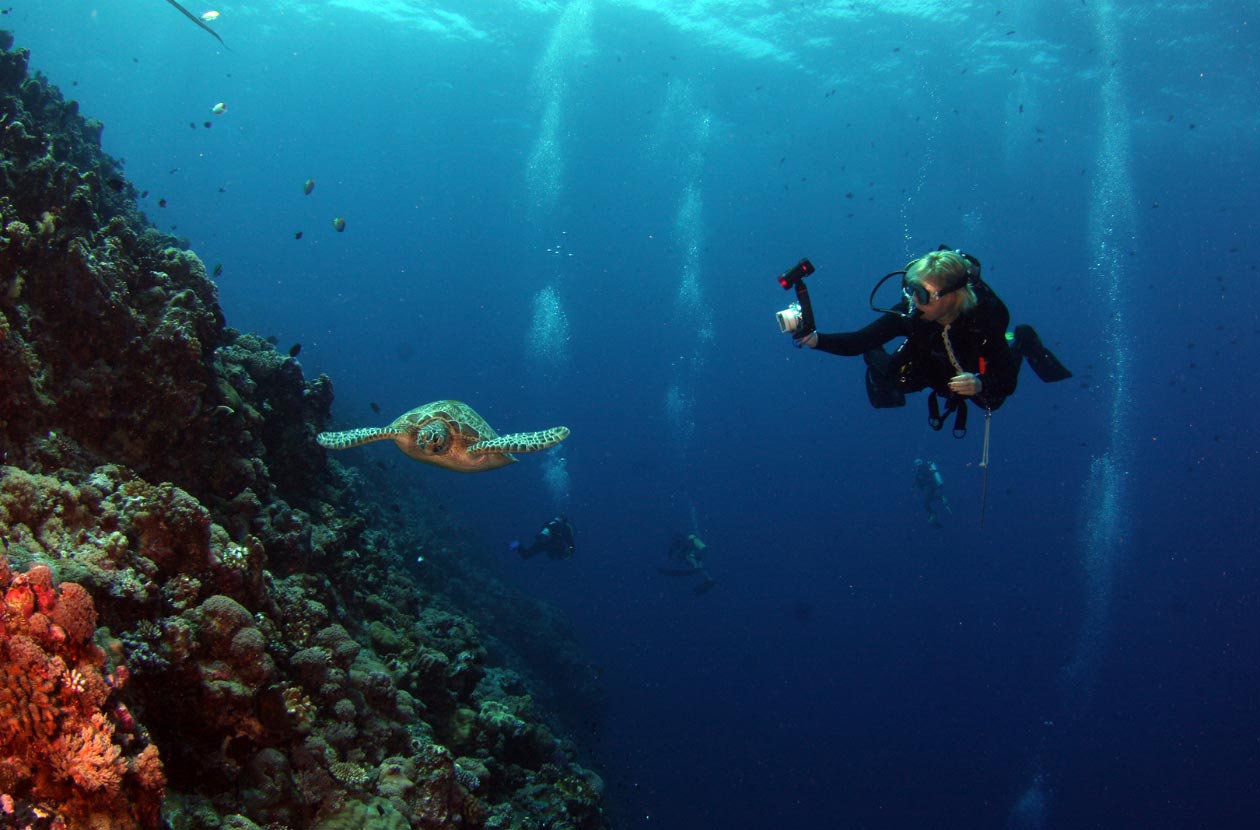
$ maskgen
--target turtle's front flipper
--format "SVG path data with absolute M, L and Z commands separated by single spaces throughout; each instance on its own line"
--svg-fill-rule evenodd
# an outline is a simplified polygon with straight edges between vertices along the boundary
M 340 450 L 354 448 L 370 442 L 395 439 L 399 434 L 396 429 L 388 428 L 362 428 L 352 430 L 336 432 L 324 432 L 317 435 L 316 440 L 319 445 L 327 449 Z
M 490 453 L 524 453 L 535 452 L 547 449 L 563 441 L 570 433 L 569 428 L 561 426 L 535 432 L 507 434 L 478 442 L 468 447 L 467 453 L 474 456 Z

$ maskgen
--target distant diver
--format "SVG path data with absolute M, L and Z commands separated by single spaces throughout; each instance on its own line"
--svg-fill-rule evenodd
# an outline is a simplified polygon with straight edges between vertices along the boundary
M 549 558 L 555 560 L 566 560 L 571 558 L 576 550 L 573 526 L 565 516 L 557 516 L 545 523 L 536 534 L 532 545 L 523 545 L 519 540 L 511 542 L 508 546 L 509 551 L 518 553 L 522 559 L 528 559 L 540 553 L 546 553 Z
M 914 484 L 922 496 L 925 510 L 929 522 L 933 527 L 942 528 L 941 512 L 952 513 L 952 510 L 944 493 L 943 478 L 935 462 L 927 461 L 917 457 L 914 461 L 915 470 Z
M 708 546 L 694 533 L 686 535 L 679 532 L 672 537 L 667 554 L 669 565 L 656 568 L 660 574 L 668 576 L 689 576 L 697 574 L 701 575 L 701 582 L 692 590 L 697 596 L 708 592 L 717 584 L 717 580 L 710 576 L 704 566 L 704 560 L 708 552 Z
M 174 0 L 165 0 L 171 5 L 177 9 L 189 19 L 216 39 L 226 48 L 226 44 L 220 36 L 203 21 L 183 6 Z

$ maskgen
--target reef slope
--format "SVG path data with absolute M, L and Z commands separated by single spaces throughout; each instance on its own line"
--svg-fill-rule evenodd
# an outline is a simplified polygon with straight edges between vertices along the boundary
M 430 500 L 403 516 L 376 501 L 361 474 L 330 461 L 312 440 L 328 421 L 333 392 L 329 378 L 306 379 L 298 362 L 259 337 L 229 329 L 201 259 L 149 225 L 118 163 L 100 150 L 101 127 L 41 76 L 29 77 L 26 53 L 0 32 L 0 586 L 0 827 L 141 828 L 603 828 L 602 783 L 543 714 L 560 706 L 538 677 L 564 678 L 570 706 L 598 706 L 598 693 L 561 618 L 478 571 L 459 523 Z

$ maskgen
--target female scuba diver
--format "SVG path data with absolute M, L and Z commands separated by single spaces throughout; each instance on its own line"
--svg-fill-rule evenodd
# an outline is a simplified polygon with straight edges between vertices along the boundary
M 971 399 L 989 413 L 999 408 L 1007 397 L 1015 392 L 1020 366 L 1024 358 L 1044 382 L 1062 380 L 1072 375 L 1043 345 L 1031 326 L 1017 326 L 1012 336 L 1007 334 L 1010 316 L 1005 304 L 980 277 L 980 261 L 967 254 L 942 246 L 881 279 L 872 292 L 872 308 L 883 313 L 878 319 L 858 331 L 828 334 L 811 331 L 793 339 L 794 344 L 844 356 L 863 355 L 867 366 L 866 383 L 870 403 L 877 408 L 903 406 L 906 393 L 929 389 L 929 425 L 940 431 L 949 415 L 956 412 L 953 434 L 961 438 L 966 432 L 966 402 Z M 892 309 L 875 307 L 874 295 L 888 279 L 901 276 L 902 297 Z M 890 355 L 883 346 L 899 336 L 906 340 Z

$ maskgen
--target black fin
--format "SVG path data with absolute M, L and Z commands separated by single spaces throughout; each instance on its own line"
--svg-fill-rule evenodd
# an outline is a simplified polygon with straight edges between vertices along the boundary
M 1013 345 L 1014 350 L 1024 358 L 1037 376 L 1044 382 L 1056 382 L 1071 378 L 1072 374 L 1044 345 L 1035 330 L 1030 326 L 1021 324 L 1015 327 Z

